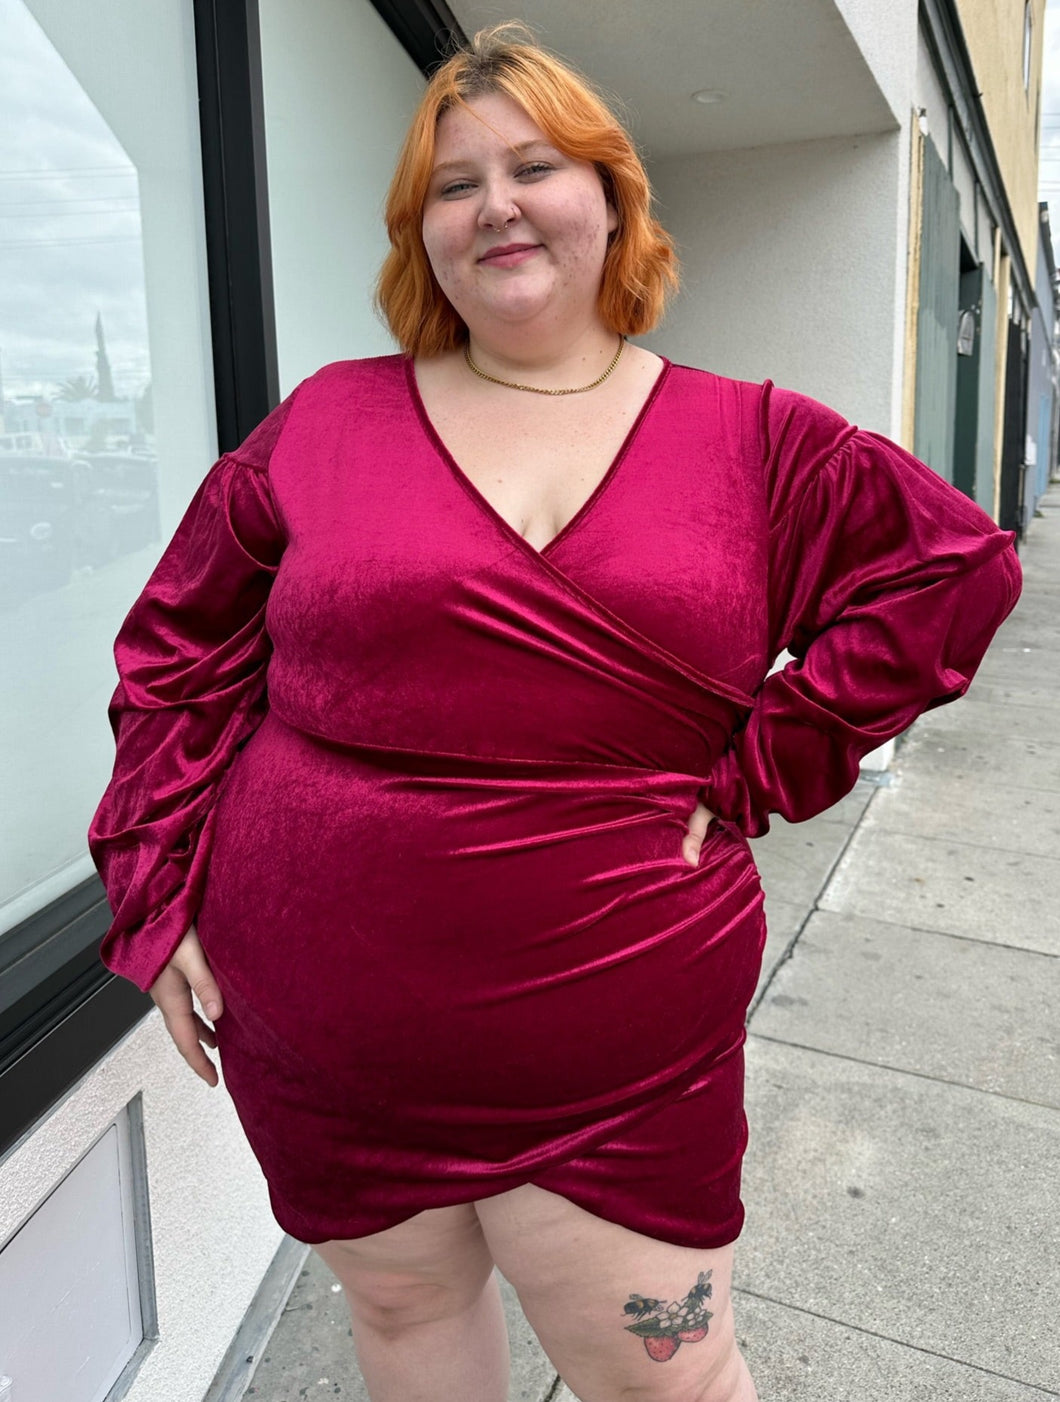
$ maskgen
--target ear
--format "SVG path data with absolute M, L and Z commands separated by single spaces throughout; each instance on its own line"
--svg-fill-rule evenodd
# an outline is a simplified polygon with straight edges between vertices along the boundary
M 609 238 L 617 232 L 620 222 L 618 212 L 614 204 L 608 199 L 606 203 L 607 217 L 607 230 Z

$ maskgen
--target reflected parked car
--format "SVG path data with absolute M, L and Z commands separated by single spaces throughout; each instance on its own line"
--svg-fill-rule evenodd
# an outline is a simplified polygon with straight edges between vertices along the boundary
M 6 595 L 21 596 L 59 587 L 68 582 L 73 570 L 86 565 L 97 567 L 161 539 L 156 458 L 148 455 L 112 452 L 85 454 L 71 458 L 0 452 L 0 583 Z
M 97 566 L 159 540 L 161 535 L 159 508 L 157 458 L 152 455 L 123 452 L 80 453 L 74 461 L 80 467 L 87 468 L 86 489 L 78 531 L 78 563 Z
M 6 588 L 35 593 L 67 583 L 75 562 L 78 514 L 87 488 L 88 466 L 66 459 L 30 454 L 0 453 L 0 580 Z

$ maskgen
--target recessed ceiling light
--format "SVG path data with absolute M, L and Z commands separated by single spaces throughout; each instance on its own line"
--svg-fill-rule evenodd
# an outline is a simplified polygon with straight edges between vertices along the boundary
M 710 105 L 719 103 L 725 100 L 725 93 L 718 90 L 713 90 L 706 89 L 697 91 L 692 94 L 692 100 L 703 105 Z

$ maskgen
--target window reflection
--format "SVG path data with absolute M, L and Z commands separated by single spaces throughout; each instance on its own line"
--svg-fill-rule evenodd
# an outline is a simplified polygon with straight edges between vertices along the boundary
M 202 249 L 201 188 L 190 6 L 170 0 L 119 0 L 99 10 L 40 0 L 0 0 L 0 728 L 0 939 L 5 931 L 91 873 L 84 833 L 113 761 L 105 707 L 115 683 L 110 644 L 184 505 L 215 452 Z M 130 60 L 129 32 L 137 34 L 136 62 Z M 154 323 L 154 367 L 149 352 L 149 321 Z
M 0 28 L 5 36 L 0 58 L 0 246 L 5 274 L 0 279 L 0 588 L 8 609 L 39 592 L 77 583 L 90 588 L 85 574 L 159 538 L 159 524 L 137 173 L 117 139 L 22 3 L 0 0 Z

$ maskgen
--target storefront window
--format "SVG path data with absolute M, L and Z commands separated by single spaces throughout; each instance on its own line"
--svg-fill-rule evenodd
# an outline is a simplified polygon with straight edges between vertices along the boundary
M 191 0 L 116 0 L 104 7 L 77 7 L 59 0 L 0 0 L 0 507 L 0 705 L 3 803 L 0 807 L 0 935 L 91 873 L 84 832 L 111 770 L 112 748 L 105 708 L 115 680 L 110 650 L 115 632 L 216 451 L 203 233 Z

